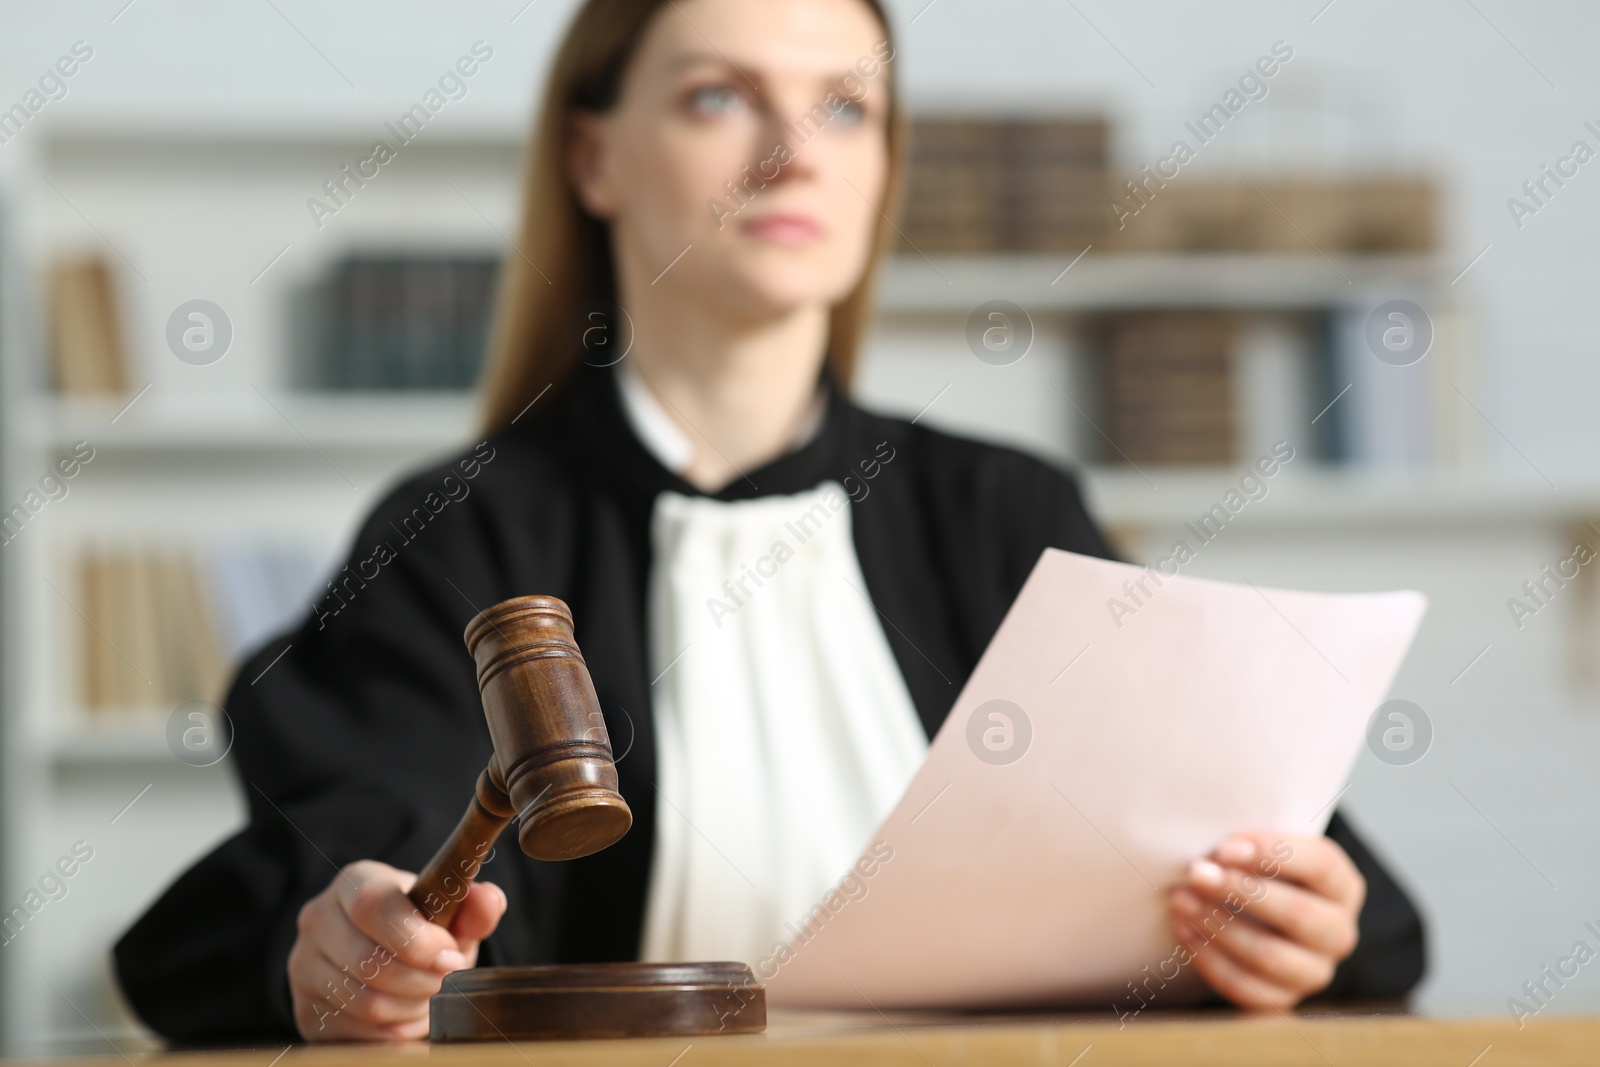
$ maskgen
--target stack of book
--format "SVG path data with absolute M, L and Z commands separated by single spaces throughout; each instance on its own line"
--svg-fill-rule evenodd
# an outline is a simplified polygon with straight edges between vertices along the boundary
M 203 553 L 188 549 L 131 547 L 86 550 L 76 559 L 83 703 L 98 714 L 153 708 L 169 709 L 188 700 L 220 701 L 230 670 L 267 640 L 308 617 L 316 591 L 320 555 L 303 545 L 269 543 L 228 544 Z
M 148 708 L 171 708 L 189 700 L 219 701 L 224 681 L 225 665 L 207 592 L 193 559 L 174 551 L 122 550 L 85 552 L 77 561 L 78 573 L 82 696 L 85 706 L 93 712 Z
M 1294 254 L 1420 254 L 1433 251 L 1436 244 L 1437 190 L 1428 181 L 1378 178 L 1335 181 L 1238 180 L 1225 182 L 1191 181 L 1181 175 L 1163 187 L 1146 184 L 1139 199 L 1123 190 L 1110 203 L 1122 205 L 1107 235 L 1106 246 L 1111 251 L 1157 253 L 1234 252 Z
M 320 356 L 310 385 L 337 390 L 467 389 L 475 384 L 485 355 L 499 262 L 491 257 L 420 255 L 353 255 L 339 262 L 319 290 L 321 337 L 315 344 Z
M 1029 252 L 1078 252 L 1101 238 L 1107 222 L 1104 207 L 1108 194 L 1107 124 L 1099 119 L 984 120 L 961 118 L 925 118 L 911 122 L 905 207 L 901 227 L 907 249 L 929 254 Z
M 1118 313 L 1100 322 L 1100 408 L 1104 432 L 1111 442 L 1102 458 L 1108 462 L 1199 465 L 1233 463 L 1239 437 L 1234 384 L 1234 351 L 1239 323 L 1234 313 L 1205 311 Z
M 113 275 L 109 266 L 101 257 L 62 260 L 52 265 L 48 280 L 50 347 L 55 388 L 62 393 L 77 395 L 120 394 L 128 388 L 126 358 Z
M 1363 333 L 1371 306 L 1357 302 L 1345 307 L 1309 308 L 1271 328 L 1273 352 L 1242 360 L 1246 334 L 1262 340 L 1261 324 L 1242 307 L 1237 313 L 1168 311 L 1117 314 L 1100 320 L 1100 402 L 1108 435 L 1132 462 L 1198 464 L 1234 462 L 1241 447 L 1257 447 L 1269 422 L 1286 434 L 1290 425 L 1319 460 L 1368 466 L 1419 466 L 1432 448 L 1430 370 L 1424 366 L 1393 368 L 1376 360 Z M 1404 179 L 1190 181 L 1181 177 L 1162 186 L 1147 186 L 1143 203 L 1125 196 L 1120 230 L 1113 224 L 1103 244 L 1110 253 L 1283 255 L 1426 255 L 1437 246 L 1438 192 L 1432 182 Z M 1317 426 L 1308 422 L 1351 387 L 1349 396 Z M 1108 445 L 1104 459 L 1117 463 L 1124 457 Z M 1301 395 L 1285 395 L 1287 385 Z

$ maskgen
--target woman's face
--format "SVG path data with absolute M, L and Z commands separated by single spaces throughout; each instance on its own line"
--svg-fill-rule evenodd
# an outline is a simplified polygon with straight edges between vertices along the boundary
M 572 169 L 586 209 L 609 222 L 624 275 L 735 317 L 757 319 L 812 306 L 832 306 L 854 289 L 865 267 L 886 183 L 889 49 L 877 18 L 862 0 L 676 0 L 658 13 L 625 74 L 617 106 L 604 115 L 581 118 Z

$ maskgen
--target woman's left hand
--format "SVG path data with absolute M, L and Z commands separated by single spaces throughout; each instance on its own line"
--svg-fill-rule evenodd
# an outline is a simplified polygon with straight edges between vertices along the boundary
M 1226 838 L 1209 857 L 1191 862 L 1187 883 L 1169 891 L 1171 929 L 1193 958 L 1193 965 L 1215 991 L 1240 1007 L 1286 1009 L 1327 987 L 1338 964 L 1351 954 L 1358 942 L 1358 918 L 1366 893 L 1366 881 L 1344 850 L 1327 837 L 1287 837 L 1267 832 L 1244 832 Z

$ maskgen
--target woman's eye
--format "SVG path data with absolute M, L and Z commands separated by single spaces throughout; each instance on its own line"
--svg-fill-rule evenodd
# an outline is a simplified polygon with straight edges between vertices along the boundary
M 834 121 L 847 125 L 857 125 L 864 121 L 866 114 L 864 106 L 860 103 L 846 98 L 843 106 L 834 117 Z
M 698 115 L 709 116 L 720 116 L 730 114 L 742 104 L 741 96 L 733 89 L 723 86 L 699 88 L 690 97 L 690 109 Z

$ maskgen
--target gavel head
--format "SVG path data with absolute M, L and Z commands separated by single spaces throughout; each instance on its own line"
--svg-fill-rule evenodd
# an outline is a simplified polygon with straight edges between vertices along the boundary
M 519 819 L 519 842 L 525 854 L 540 860 L 568 860 L 598 852 L 619 840 L 632 825 L 632 814 L 620 792 L 609 739 L 590 674 L 573 635 L 573 620 L 565 602 L 550 596 L 525 596 L 501 602 L 472 618 L 463 636 L 475 663 L 482 701 L 495 752 L 490 766 L 497 767 Z

